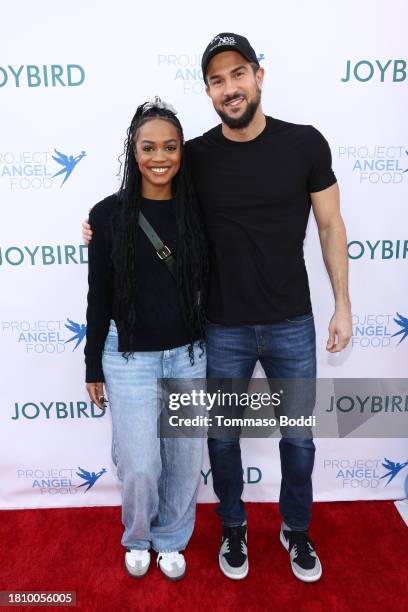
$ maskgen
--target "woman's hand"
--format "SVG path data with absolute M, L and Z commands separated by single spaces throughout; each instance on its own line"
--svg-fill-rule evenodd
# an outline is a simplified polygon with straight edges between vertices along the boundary
M 100 408 L 106 408 L 106 400 L 104 396 L 103 383 L 101 382 L 93 382 L 91 383 L 86 383 L 87 391 L 92 402 L 93 402 Z

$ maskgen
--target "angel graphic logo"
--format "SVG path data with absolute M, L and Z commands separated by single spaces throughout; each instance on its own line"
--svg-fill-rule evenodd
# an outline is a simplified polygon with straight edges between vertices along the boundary
M 402 463 L 390 461 L 389 459 L 385 458 L 384 459 L 382 466 L 388 470 L 380 479 L 388 477 L 388 481 L 386 483 L 385 487 L 394 479 L 404 467 L 408 466 L 408 461 Z
M 72 173 L 74 169 L 81 159 L 86 156 L 86 152 L 81 150 L 81 153 L 75 157 L 71 155 L 66 155 L 55 149 L 54 150 L 56 155 L 53 155 L 51 158 L 63 167 L 51 177 L 53 178 L 65 174 L 64 179 L 59 187 L 62 187 Z
M 96 482 L 101 476 L 108 471 L 104 468 L 96 473 L 87 471 L 80 467 L 78 467 L 78 472 L 76 474 L 85 481 L 81 484 L 76 487 L 78 488 L 86 486 L 87 488 L 83 491 L 86 492 L 93 487 Z
M 84 338 L 85 337 L 87 328 L 85 324 L 80 324 L 73 321 L 67 318 L 68 324 L 65 324 L 65 327 L 69 330 L 75 334 L 72 337 L 65 341 L 65 344 L 72 341 L 76 341 L 73 351 L 77 348 Z
M 396 324 L 401 327 L 401 329 L 395 333 L 392 337 L 398 336 L 402 334 L 402 336 L 397 344 L 399 345 L 408 335 L 408 318 L 407 318 L 403 316 L 398 313 L 396 313 L 397 317 L 393 319 Z

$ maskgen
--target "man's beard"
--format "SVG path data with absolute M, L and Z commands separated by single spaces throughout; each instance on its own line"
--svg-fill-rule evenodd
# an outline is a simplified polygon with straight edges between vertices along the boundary
M 237 118 L 233 117 L 214 107 L 217 113 L 221 119 L 223 123 L 227 125 L 231 129 L 242 129 L 247 127 L 251 123 L 260 104 L 261 98 L 261 90 L 257 85 L 257 94 L 255 100 L 247 103 L 247 107 L 243 114 Z M 231 97 L 226 101 L 230 101 L 234 100 L 237 96 L 236 95 Z

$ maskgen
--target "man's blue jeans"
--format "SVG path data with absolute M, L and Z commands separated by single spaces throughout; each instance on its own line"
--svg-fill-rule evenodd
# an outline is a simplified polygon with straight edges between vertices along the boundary
M 259 360 L 268 378 L 314 379 L 316 375 L 316 350 L 315 331 L 312 313 L 293 317 L 273 324 L 228 326 L 207 322 L 206 335 L 207 361 L 207 378 L 234 378 L 249 379 L 252 375 L 256 362 Z M 283 437 L 279 443 L 282 475 L 279 503 L 279 508 L 283 519 L 288 526 L 295 530 L 307 530 L 310 522 L 313 496 L 311 479 L 314 461 L 315 447 L 312 439 L 293 438 Z M 245 508 L 241 497 L 243 490 L 243 476 L 240 443 L 238 438 L 224 439 L 208 438 L 208 444 L 214 490 L 220 501 L 217 511 L 224 525 L 231 526 L 240 525 L 246 518 Z

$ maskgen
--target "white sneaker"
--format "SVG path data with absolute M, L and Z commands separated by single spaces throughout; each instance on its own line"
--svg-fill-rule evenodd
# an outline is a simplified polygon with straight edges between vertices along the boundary
M 132 577 L 139 578 L 144 576 L 147 572 L 149 568 L 150 562 L 150 554 L 149 550 L 137 550 L 133 549 L 125 553 L 125 566 L 128 572 Z
M 184 577 L 186 570 L 186 563 L 183 554 L 176 552 L 158 552 L 157 563 L 164 575 L 168 578 L 172 580 L 178 580 Z

